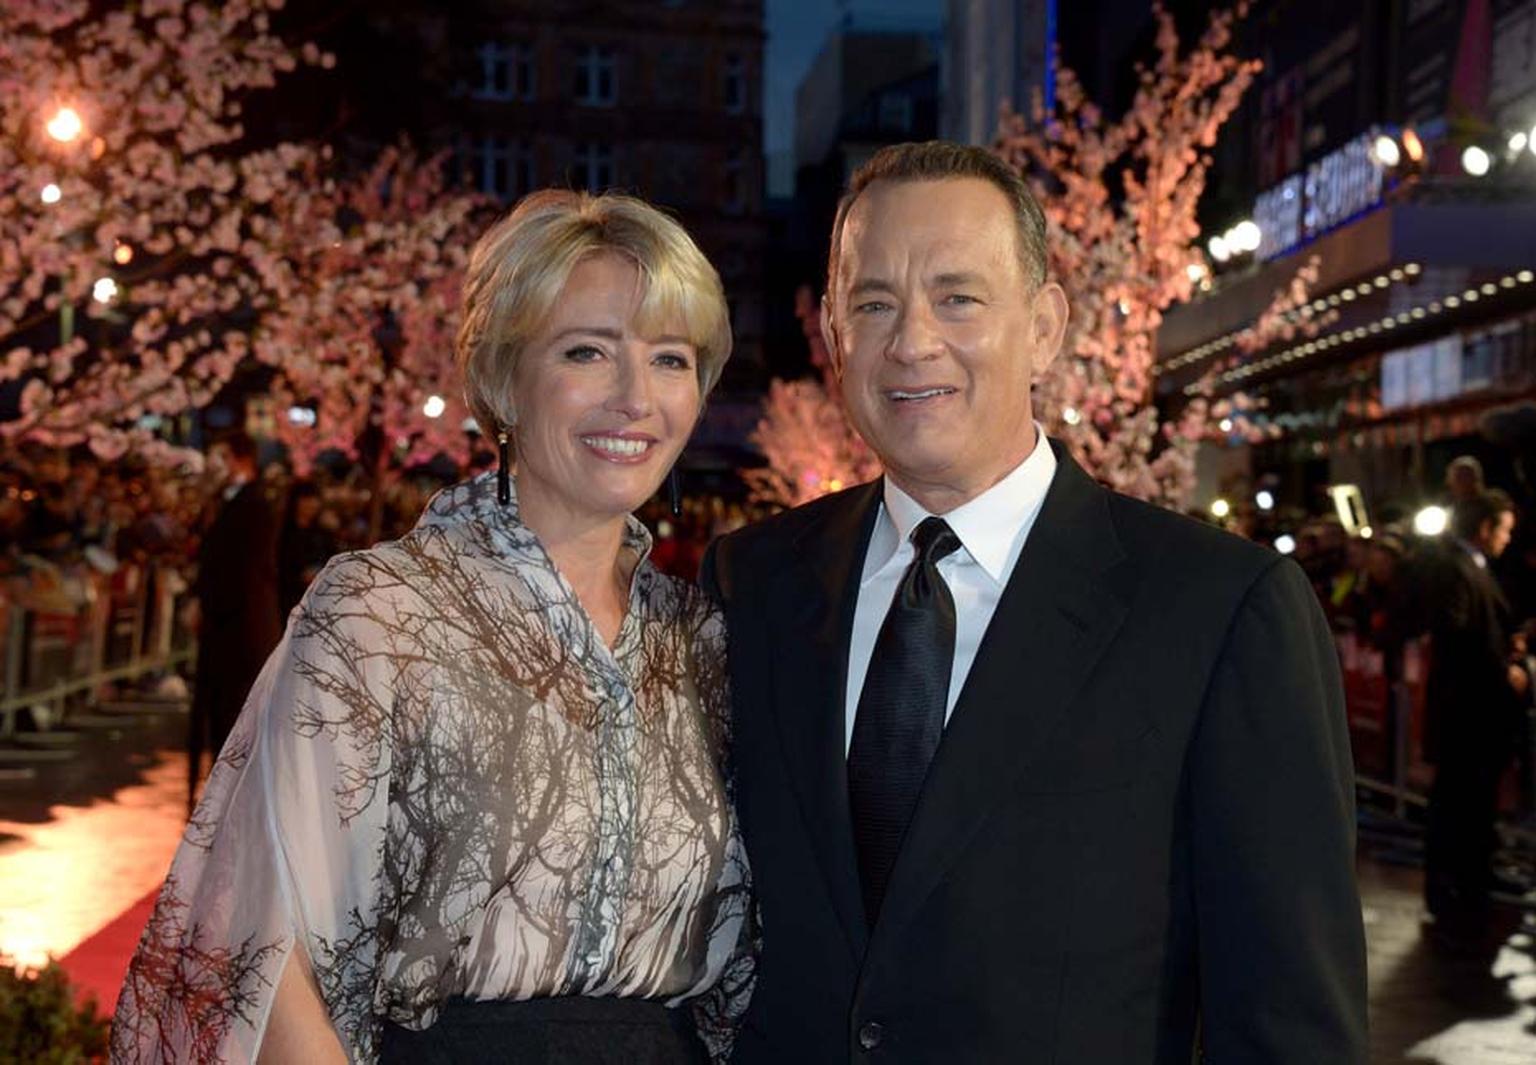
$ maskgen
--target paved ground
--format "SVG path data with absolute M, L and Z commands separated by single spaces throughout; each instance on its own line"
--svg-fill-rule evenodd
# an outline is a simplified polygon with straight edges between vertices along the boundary
M 160 882 L 179 835 L 185 806 L 184 759 L 178 752 L 186 720 L 179 713 L 143 712 L 97 720 L 87 729 L 75 758 L 20 772 L 0 757 L 0 950 L 31 961 L 50 953 L 61 956 L 109 924 Z M 1421 935 L 1420 875 L 1415 868 L 1392 864 L 1393 854 L 1378 846 L 1358 864 L 1369 948 L 1373 1065 L 1532 1065 L 1536 1060 L 1536 922 L 1520 928 L 1511 917 L 1510 936 L 1483 962 L 1449 959 L 1429 947 Z
M 185 820 L 186 761 L 180 750 L 187 725 L 184 714 L 162 711 L 103 716 L 82 732 L 75 758 L 32 766 L 0 761 L 0 952 L 32 965 L 64 954 L 137 901 L 163 879 Z
M 1536 1055 L 1536 927 L 1521 928 L 1511 914 L 1508 939 L 1487 958 L 1476 960 L 1446 958 L 1421 935 L 1421 879 L 1418 870 L 1400 868 L 1367 859 L 1359 864 L 1369 955 L 1373 1065 L 1396 1065 L 1403 1062 L 1449 1065 L 1533 1065 Z

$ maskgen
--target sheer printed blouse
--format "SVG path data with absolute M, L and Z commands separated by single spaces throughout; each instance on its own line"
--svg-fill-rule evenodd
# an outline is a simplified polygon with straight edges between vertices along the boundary
M 650 534 L 631 517 L 622 549 L 635 564 L 627 613 L 611 651 L 515 507 L 497 505 L 491 474 L 439 492 L 413 531 L 400 540 L 333 559 L 294 611 L 209 778 L 126 977 L 113 1026 L 113 1061 L 251 1060 L 259 1047 L 279 976 L 296 942 L 304 945 L 333 1024 L 352 1061 L 376 1059 L 381 1018 L 415 1029 L 430 1026 L 446 999 L 511 1000 L 572 995 L 639 997 L 694 1005 L 711 1052 L 722 1056 L 751 988 L 748 872 L 726 785 L 727 719 L 723 621 L 701 592 L 649 565 Z

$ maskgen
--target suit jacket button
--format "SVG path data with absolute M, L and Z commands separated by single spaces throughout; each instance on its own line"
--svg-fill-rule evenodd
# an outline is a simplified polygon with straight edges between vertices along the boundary
M 882 1043 L 884 1036 L 883 1026 L 877 1022 L 867 1022 L 860 1027 L 858 1033 L 858 1041 L 861 1048 L 866 1051 L 872 1051 L 878 1048 Z

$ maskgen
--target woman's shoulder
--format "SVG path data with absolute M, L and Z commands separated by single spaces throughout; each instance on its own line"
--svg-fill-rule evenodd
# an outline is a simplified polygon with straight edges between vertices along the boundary
M 368 548 L 342 552 L 331 557 L 319 571 L 302 597 L 298 610 L 311 616 L 336 615 L 363 618 L 381 618 L 419 600 L 419 565 L 400 541 L 387 541 Z
M 647 561 L 642 568 L 646 582 L 642 592 L 646 597 L 654 615 L 664 619 L 684 620 L 689 619 L 704 620 L 719 613 L 718 609 L 702 588 L 694 582 L 662 571 Z

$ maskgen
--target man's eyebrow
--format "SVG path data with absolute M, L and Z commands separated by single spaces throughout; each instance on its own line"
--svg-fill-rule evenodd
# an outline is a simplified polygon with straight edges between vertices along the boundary
M 873 293 L 889 293 L 894 291 L 894 286 L 890 281 L 880 278 L 863 278 L 856 281 L 848 290 L 848 295 L 850 299 Z
M 959 271 L 938 274 L 933 278 L 931 283 L 936 286 L 941 287 L 986 286 L 986 280 L 984 276 L 978 273 L 969 271 Z

